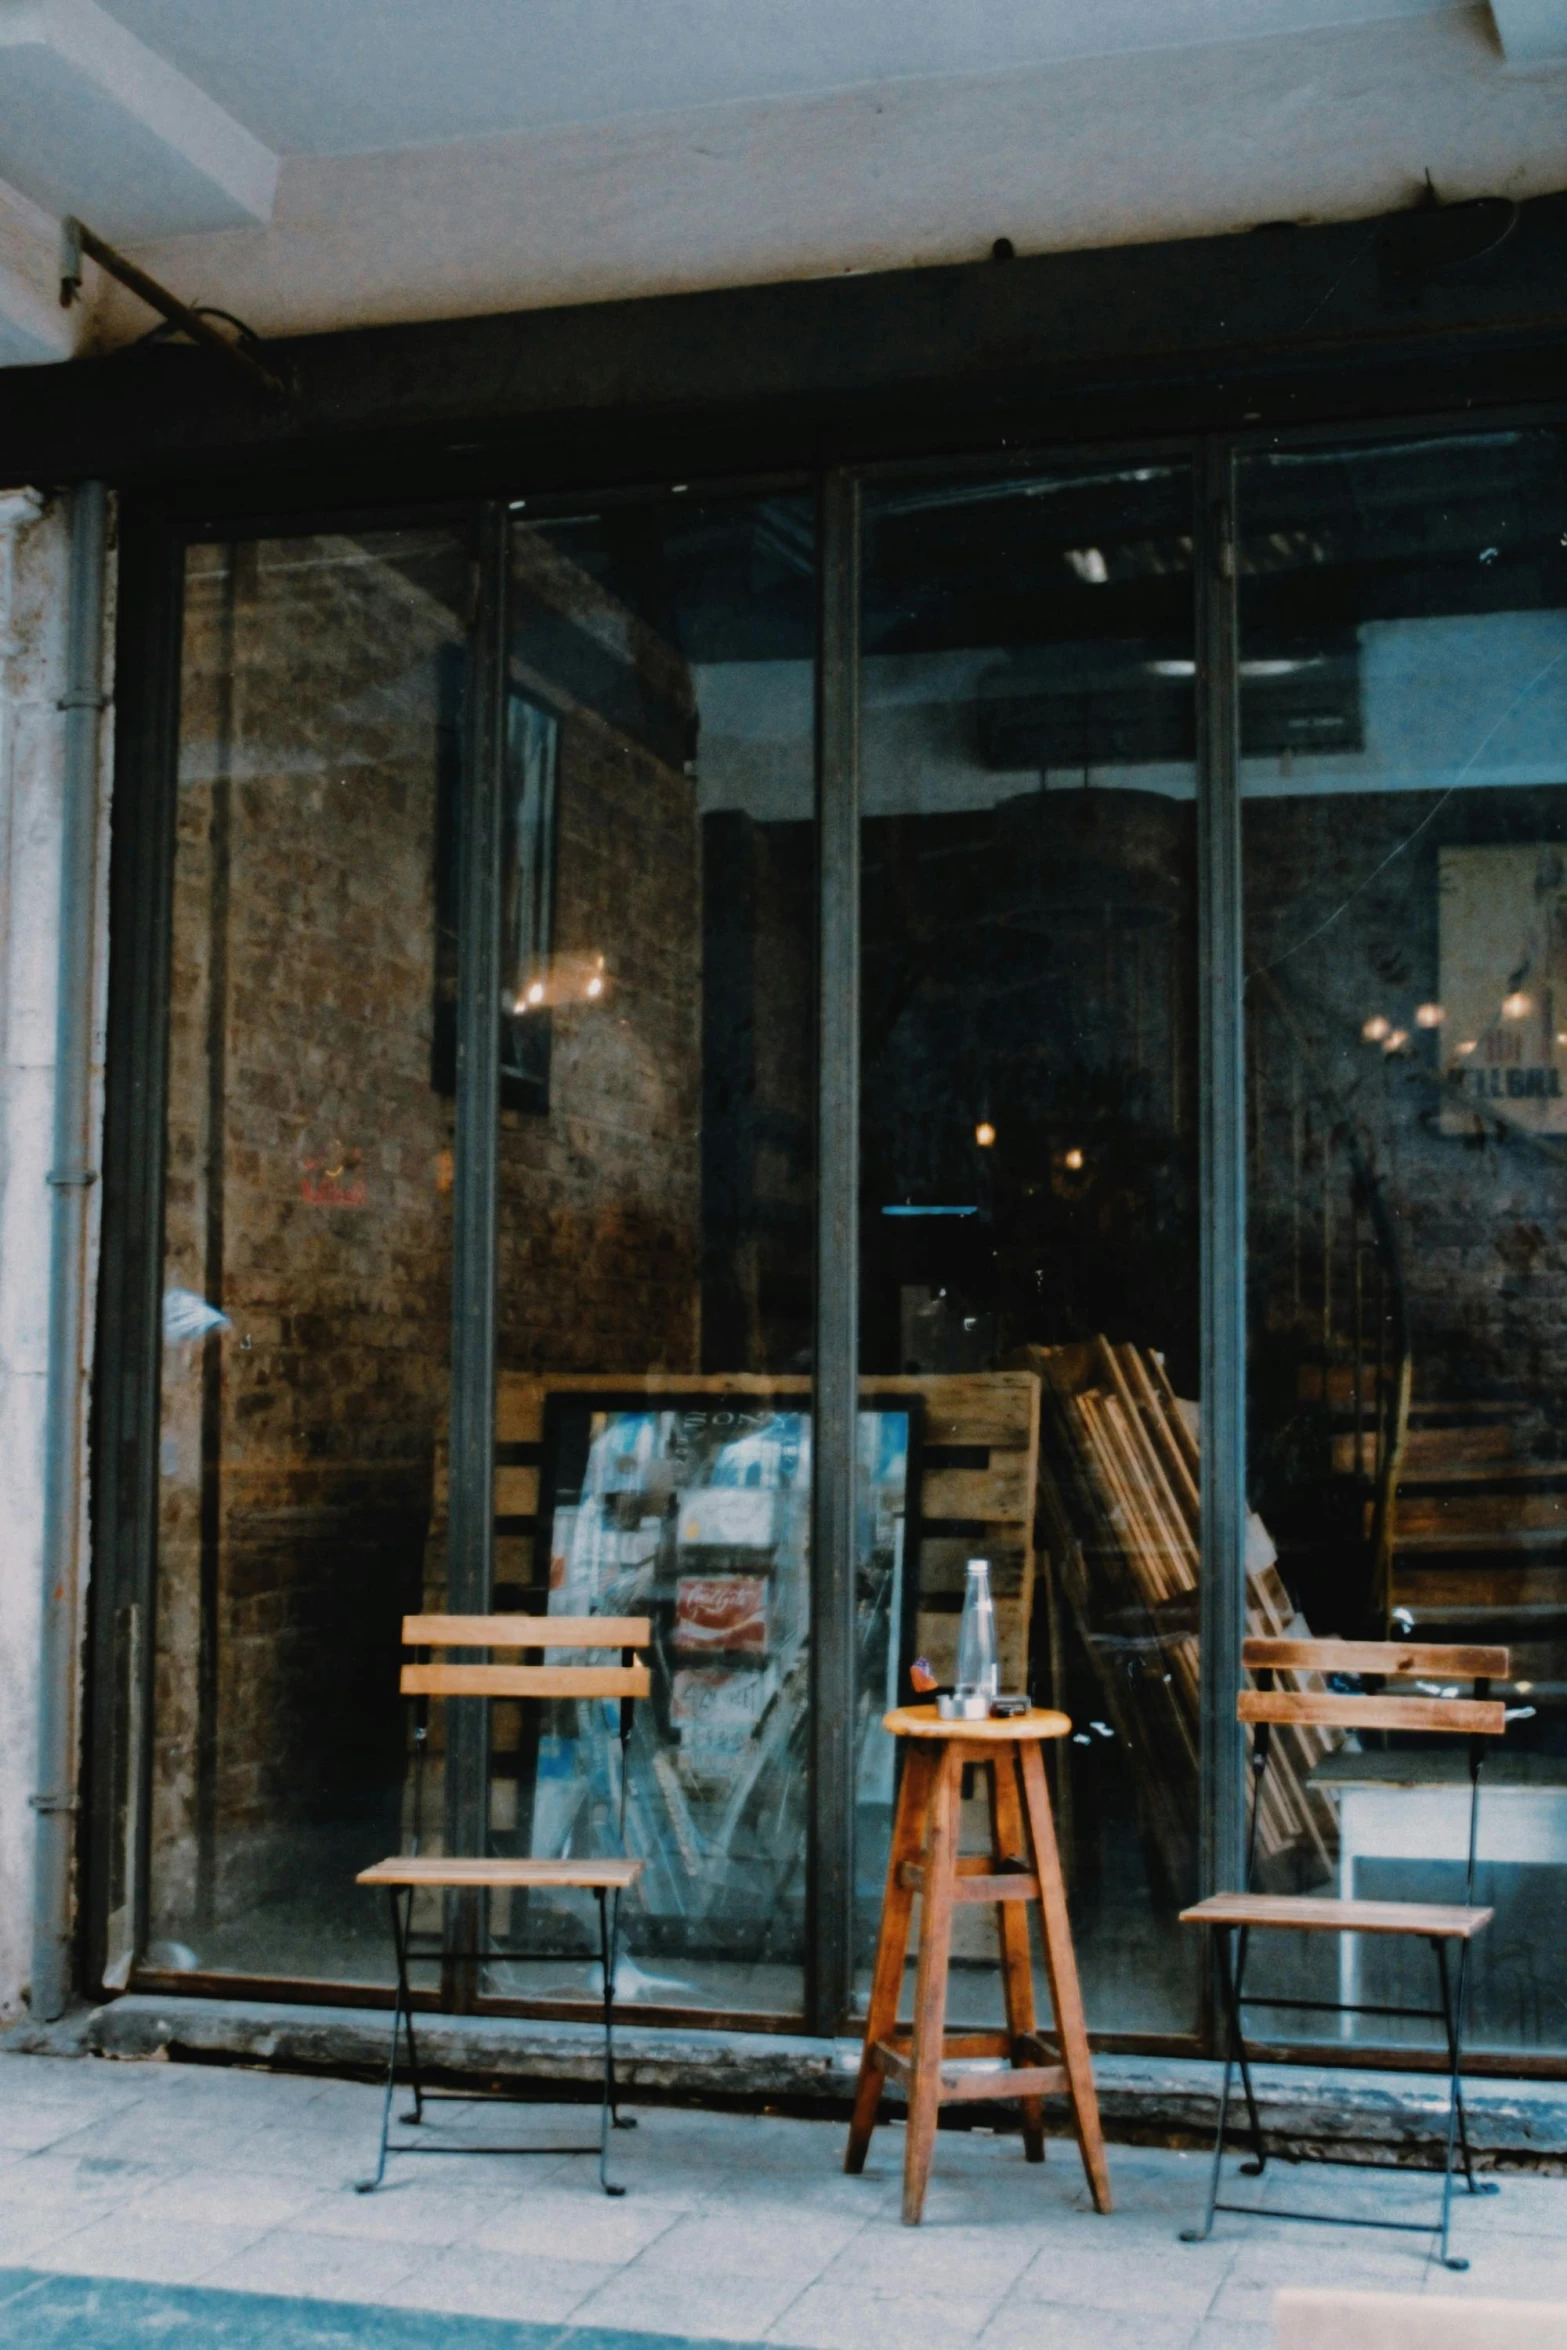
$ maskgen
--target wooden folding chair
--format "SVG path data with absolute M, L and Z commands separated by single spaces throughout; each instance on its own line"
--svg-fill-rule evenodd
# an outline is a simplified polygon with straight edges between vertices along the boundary
M 1485 1740 L 1504 1731 L 1505 1707 L 1489 1695 L 1491 1681 L 1510 1677 L 1509 1651 L 1497 1647 L 1251 1637 L 1243 1643 L 1242 1660 L 1261 1685 L 1239 1692 L 1237 1718 L 1252 1727 L 1252 1802 L 1245 1892 L 1221 1892 L 1182 1912 L 1182 1922 L 1210 1927 L 1227 2028 L 1226 2053 L 1206 2212 L 1202 2225 L 1182 2232 L 1184 2241 L 1206 2240 L 1217 2212 L 1431 2233 L 1435 2224 L 1221 2202 L 1219 2186 L 1233 2073 L 1240 2070 L 1254 2153 L 1241 2175 L 1261 2176 L 1266 2154 L 1241 2019 L 1244 2007 L 1269 2007 L 1435 2020 L 1444 2026 L 1448 2058 L 1449 2102 L 1440 2222 L 1440 2256 L 1448 2268 L 1466 2270 L 1469 2262 L 1449 2254 L 1449 2221 L 1456 2145 L 1470 2194 L 1495 2193 L 1496 2185 L 1474 2177 L 1461 2092 L 1462 2038 L 1470 1943 L 1494 1915 L 1474 1902 L 1479 1791 Z M 1469 1740 L 1470 1811 L 1465 1899 L 1459 1905 L 1264 1894 L 1252 1890 L 1259 1823 L 1274 1726 L 1285 1724 L 1427 1734 L 1466 1734 Z M 1250 1935 L 1257 1929 L 1382 1935 L 1424 1938 L 1435 1953 L 1441 2002 L 1438 2009 L 1246 1994 L 1244 1984 Z M 1356 1694 L 1275 1686 L 1277 1673 L 1370 1677 L 1383 1684 L 1374 1692 Z M 1393 1684 L 1415 1677 L 1473 1683 L 1472 1697 L 1400 1692 Z M 1457 1942 L 1459 1952 L 1456 1997 L 1451 1983 L 1449 1950 Z
M 637 1654 L 651 1643 L 648 1618 L 417 1615 L 403 1619 L 403 1643 L 424 1650 L 619 1650 L 619 1663 L 579 1665 L 419 1661 L 402 1666 L 400 1691 L 416 1700 L 413 1849 L 360 1872 L 356 1882 L 388 1889 L 397 1983 L 377 2167 L 359 2191 L 372 2192 L 382 2183 L 389 2153 L 593 2153 L 592 2146 L 534 2147 L 388 2143 L 400 2031 L 405 2038 L 414 2103 L 404 2122 L 421 2124 L 425 2102 L 440 2094 L 421 2082 L 413 2024 L 409 1963 L 414 1897 L 426 1889 L 482 1895 L 498 1889 L 577 1888 L 593 1892 L 597 1903 L 603 1990 L 604 2067 L 598 2152 L 600 2183 L 608 2196 L 625 2193 L 607 2177 L 610 2130 L 633 2126 L 616 2112 L 613 2033 L 613 2001 L 621 1896 L 641 1875 L 642 1862 L 623 1856 L 628 1753 L 635 1699 L 649 1695 L 650 1673 Z M 597 1858 L 469 1857 L 422 1853 L 423 1779 L 428 1738 L 428 1703 L 432 1699 L 619 1700 L 621 1856 Z M 477 1963 L 478 1949 L 451 1950 L 442 1934 L 438 1957 Z

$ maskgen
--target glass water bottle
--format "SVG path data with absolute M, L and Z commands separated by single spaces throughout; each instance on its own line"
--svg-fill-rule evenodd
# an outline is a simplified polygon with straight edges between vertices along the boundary
M 959 1639 L 955 1698 L 963 1719 L 987 1718 L 991 1703 L 1000 1691 L 994 1609 L 989 1583 L 988 1560 L 969 1559 Z

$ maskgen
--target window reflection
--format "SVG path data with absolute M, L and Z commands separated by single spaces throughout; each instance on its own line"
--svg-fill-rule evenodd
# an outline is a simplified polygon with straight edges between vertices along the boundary
M 1313 743 L 1245 743 L 1251 1340 L 1250 1426 L 1253 1496 L 1312 1631 L 1507 1643 L 1517 1678 L 1504 1753 L 1488 1763 L 1480 1817 L 1481 1900 L 1496 1903 L 1497 1923 L 1476 1947 L 1473 2032 L 1496 2047 L 1557 2047 L 1567 2031 L 1567 1978 L 1562 1975 L 1561 1817 L 1567 1816 L 1567 1494 L 1559 1341 L 1567 1000 L 1562 959 L 1567 848 L 1567 478 L 1558 434 L 1510 433 L 1305 455 L 1263 454 L 1242 467 L 1242 715 L 1255 692 L 1247 664 L 1287 646 L 1338 710 Z M 1453 1759 L 1368 1737 L 1366 1754 L 1324 1754 L 1312 1773 L 1328 1808 L 1325 1854 L 1290 1856 L 1297 1878 L 1331 1872 L 1361 1893 L 1448 1900 L 1462 1881 L 1461 1857 L 1435 1858 L 1425 1829 L 1357 1855 L 1362 1784 L 1435 1786 Z M 1418 1997 L 1392 1953 L 1365 1954 L 1365 1998 Z
M 1192 1884 L 1196 1823 L 1197 1346 L 1194 731 L 1190 480 L 1181 468 L 890 486 L 867 497 L 862 623 L 863 887 L 860 1330 L 865 1384 L 893 1372 L 920 1394 L 924 1423 L 916 1607 L 907 1637 L 950 1682 L 967 1556 L 988 1556 L 1005 1683 L 1070 1712 L 1077 1734 L 1052 1763 L 1090 2021 L 1102 2031 L 1192 2028 L 1195 1962 L 1173 1917 Z M 891 1788 L 872 1772 L 885 1680 L 864 1662 L 857 1896 L 861 1963 L 874 1946 Z M 999 2016 L 990 1918 L 960 1917 L 955 2010 Z M 1121 1506 L 1122 1465 L 1149 1480 L 1138 1512 Z

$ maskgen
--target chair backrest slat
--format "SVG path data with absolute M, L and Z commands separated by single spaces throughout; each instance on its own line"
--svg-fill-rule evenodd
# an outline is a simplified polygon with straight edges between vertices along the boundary
M 1506 1647 L 1406 1642 L 1359 1642 L 1347 1640 L 1250 1637 L 1243 1642 L 1242 1661 L 1245 1668 L 1369 1674 L 1392 1678 L 1417 1675 L 1453 1680 L 1508 1679 L 1511 1667 L 1510 1653 Z
M 562 1649 L 569 1648 L 618 1650 L 647 1648 L 651 1642 L 651 1621 L 645 1617 L 578 1617 L 520 1614 L 477 1616 L 424 1614 L 404 1616 L 402 1631 L 404 1645 L 431 1647 L 465 1647 L 516 1650 Z
M 400 1686 L 405 1696 L 553 1699 L 644 1698 L 650 1694 L 650 1675 L 646 1664 L 589 1666 L 462 1664 L 404 1664 Z
M 1245 1690 L 1238 1693 L 1237 1718 L 1244 1723 L 1311 1725 L 1346 1729 L 1441 1732 L 1501 1736 L 1505 1727 L 1505 1705 L 1500 1701 L 1398 1695 L 1348 1695 L 1329 1691 Z

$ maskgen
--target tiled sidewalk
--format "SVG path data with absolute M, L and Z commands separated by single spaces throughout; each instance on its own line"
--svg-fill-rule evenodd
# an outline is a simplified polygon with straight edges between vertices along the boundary
M 1198 2155 L 1111 2148 L 1118 2211 L 1106 2219 L 1089 2210 L 1074 2149 L 1054 2142 L 1044 2171 L 1025 2167 L 1016 2140 L 943 2133 L 923 2228 L 897 2225 L 902 2130 L 881 2132 L 864 2179 L 842 2175 L 842 2129 L 822 2122 L 651 2109 L 615 2145 L 626 2198 L 603 2199 L 591 2160 L 422 2159 L 397 2162 L 379 2195 L 353 2192 L 374 2150 L 378 2092 L 359 2084 L 170 2064 L 0 2056 L 0 2338 L 9 2350 L 117 2350 L 158 2341 L 282 2350 L 435 2350 L 632 2350 L 637 2337 L 841 2350 L 1263 2350 L 1279 2283 L 1337 2281 L 1380 2289 L 1567 2300 L 1567 2181 L 1509 2176 L 1499 2198 L 1459 2205 L 1454 2236 L 1474 2264 L 1466 2277 L 1431 2267 L 1425 2238 L 1223 2220 L 1213 2243 L 1183 2246 L 1176 2232 L 1200 2207 L 1203 2165 Z M 1429 2178 L 1283 2171 L 1266 2186 L 1270 2199 L 1331 2198 L 1382 2216 L 1430 2209 Z M 594 2135 L 590 2109 L 436 2107 L 451 2132 L 551 2141 Z

